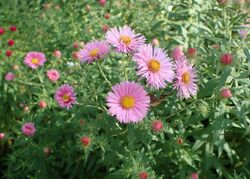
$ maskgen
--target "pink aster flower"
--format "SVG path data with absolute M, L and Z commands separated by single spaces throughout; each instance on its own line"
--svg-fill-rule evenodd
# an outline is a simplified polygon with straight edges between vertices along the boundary
M 143 35 L 139 34 L 135 34 L 134 30 L 132 30 L 129 26 L 126 26 L 117 28 L 115 27 L 110 29 L 106 34 L 106 39 L 108 43 L 115 47 L 116 51 L 124 53 L 129 53 L 134 52 L 142 45 L 144 45 L 146 39 L 145 39 Z
M 171 57 L 175 60 L 177 60 L 183 57 L 184 55 L 183 51 L 182 50 L 182 46 L 178 46 L 174 48 L 171 53 Z
M 74 92 L 74 88 L 71 86 L 67 84 L 63 84 L 65 85 L 60 86 L 57 90 L 55 94 L 55 99 L 60 107 L 62 108 L 66 108 L 68 109 L 72 108 L 73 107 L 71 106 L 77 102 L 76 99 L 76 93 Z
M 37 69 L 38 67 L 43 65 L 46 61 L 45 55 L 43 53 L 39 52 L 30 52 L 28 53 L 27 53 L 25 57 L 24 64 L 28 66 L 33 69 Z
M 110 48 L 108 44 L 104 41 L 94 41 L 86 44 L 83 49 L 82 48 L 78 54 L 78 56 L 81 62 L 86 62 L 90 63 L 96 60 L 104 57 L 109 52 Z
M 133 58 L 135 62 L 136 60 L 137 66 L 137 74 L 145 78 L 146 78 L 148 84 L 157 89 L 162 88 L 166 86 L 166 82 L 172 82 L 174 75 L 173 66 L 168 57 L 166 53 L 162 49 L 157 47 L 153 47 L 152 45 L 145 45 L 140 47 L 137 53 L 135 53 Z
M 49 79 L 50 80 L 53 82 L 57 81 L 60 77 L 60 75 L 58 71 L 54 69 L 49 70 L 47 72 L 47 76 Z
M 8 72 L 5 76 L 5 80 L 7 81 L 11 81 L 12 80 L 16 77 L 12 72 Z
M 125 81 L 112 87 L 112 91 L 108 93 L 106 100 L 107 100 L 107 104 L 109 108 L 109 114 L 113 116 L 116 116 L 117 120 L 122 123 L 136 123 L 142 121 L 145 116 L 146 116 L 149 109 L 150 103 L 150 98 L 147 94 L 147 93 L 143 88 L 142 86 L 134 82 L 131 82 Z
M 22 127 L 22 131 L 24 135 L 29 136 L 33 136 L 35 133 L 36 132 L 36 128 L 35 128 L 34 124 L 29 122 L 30 123 L 25 123 Z
M 177 95 L 186 99 L 189 98 L 197 93 L 198 89 L 196 82 L 197 82 L 196 75 L 196 71 L 191 64 L 190 65 L 185 57 L 184 58 L 180 58 L 180 59 L 176 61 L 175 70 L 176 68 L 176 81 L 174 85 L 174 88 L 178 90 L 178 91 Z

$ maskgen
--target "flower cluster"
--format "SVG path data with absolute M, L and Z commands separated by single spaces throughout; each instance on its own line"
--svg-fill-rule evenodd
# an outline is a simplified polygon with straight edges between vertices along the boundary
M 165 88 L 168 84 L 173 83 L 173 87 L 178 90 L 177 95 L 184 98 L 189 98 L 195 95 L 198 89 L 196 82 L 197 82 L 196 71 L 193 66 L 189 62 L 182 51 L 182 47 L 176 47 L 173 51 L 171 55 L 175 61 L 173 62 L 171 58 L 167 54 L 165 50 L 155 45 L 150 44 L 146 44 L 146 39 L 142 34 L 136 33 L 130 26 L 126 26 L 122 27 L 116 27 L 109 29 L 106 33 L 106 41 L 93 41 L 86 44 L 78 53 L 79 58 L 81 62 L 93 63 L 96 60 L 104 58 L 110 51 L 110 46 L 118 53 L 125 53 L 130 55 L 136 64 L 137 74 L 141 79 L 146 78 L 147 85 L 155 89 Z M 148 113 L 150 105 L 150 98 L 144 87 L 137 82 L 125 81 L 113 86 L 111 91 L 107 95 L 106 99 L 109 110 L 109 114 L 116 117 L 119 122 L 124 123 L 136 123 L 142 121 Z

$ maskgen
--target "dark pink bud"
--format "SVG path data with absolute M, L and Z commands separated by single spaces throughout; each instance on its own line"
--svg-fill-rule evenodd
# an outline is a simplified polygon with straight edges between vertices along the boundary
M 142 179 L 147 179 L 148 177 L 148 176 L 147 172 L 144 171 L 139 173 L 139 178 Z
M 230 89 L 229 88 L 225 88 L 221 90 L 221 96 L 224 98 L 228 98 L 232 97 L 232 94 Z
M 105 6 L 106 2 L 106 0 L 99 0 L 99 4 L 102 6 Z
M 188 48 L 187 55 L 189 58 L 195 58 L 197 54 L 197 49 L 195 48 Z
M 162 122 L 159 120 L 155 120 L 154 122 L 153 120 L 152 126 L 152 130 L 155 132 L 160 132 L 162 130 L 163 126 Z
M 89 145 L 91 140 L 88 136 L 85 136 L 81 138 L 81 141 L 84 146 L 88 146 Z
M 40 101 L 38 104 L 40 108 L 46 108 L 47 107 L 47 103 L 44 101 Z
M 226 54 L 221 55 L 220 60 L 222 64 L 227 65 L 231 64 L 233 60 L 233 58 L 231 54 L 226 53 Z

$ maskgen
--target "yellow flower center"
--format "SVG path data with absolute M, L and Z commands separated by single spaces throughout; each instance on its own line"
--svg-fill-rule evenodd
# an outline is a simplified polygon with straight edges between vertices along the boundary
M 70 100 L 70 96 L 66 94 L 63 95 L 63 100 L 64 102 L 68 102 Z
M 126 96 L 122 98 L 121 103 L 122 107 L 126 109 L 128 109 L 133 108 L 135 104 L 135 100 L 134 97 L 130 96 Z
M 182 76 L 182 81 L 183 83 L 188 84 L 190 81 L 190 74 L 187 72 L 185 72 Z
M 124 35 L 120 37 L 120 41 L 123 42 L 127 47 L 131 42 L 131 38 L 128 36 L 127 36 Z
M 95 48 L 89 52 L 89 56 L 92 57 L 96 57 L 98 55 L 99 51 L 99 49 L 97 48 Z
M 156 72 L 160 70 L 160 66 L 161 66 L 159 62 L 160 61 L 154 60 L 156 59 L 151 59 L 148 66 L 151 72 Z
M 34 64 L 38 64 L 39 63 L 39 59 L 37 58 L 32 58 L 31 63 Z

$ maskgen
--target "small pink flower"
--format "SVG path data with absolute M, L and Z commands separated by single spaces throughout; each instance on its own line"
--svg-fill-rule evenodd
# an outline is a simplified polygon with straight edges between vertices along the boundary
M 229 88 L 225 88 L 221 90 L 221 96 L 224 98 L 228 98 L 232 97 L 232 94 L 230 89 Z
M 159 43 L 158 39 L 154 38 L 153 40 L 152 38 L 152 44 L 155 46 L 159 46 Z
M 14 79 L 15 79 L 16 76 L 11 72 L 9 72 L 5 75 L 5 79 L 6 81 L 10 81 Z
M 65 85 L 60 86 L 57 90 L 55 94 L 55 99 L 60 107 L 62 108 L 66 108 L 68 109 L 72 108 L 73 104 L 75 104 L 77 102 L 76 99 L 76 94 L 73 87 L 67 84 L 63 84 Z
M 4 139 L 5 138 L 5 134 L 4 133 L 0 133 L 0 140 Z
M 155 120 L 154 122 L 153 120 L 152 126 L 152 130 L 155 132 L 160 132 L 162 130 L 163 126 L 162 122 L 159 120 Z
M 58 71 L 54 69 L 49 70 L 47 72 L 47 76 L 49 79 L 50 80 L 53 82 L 57 81 L 60 77 L 60 75 Z
M 195 172 L 191 174 L 191 178 L 194 179 L 198 179 L 198 174 Z
M 25 57 L 24 64 L 28 66 L 33 69 L 37 69 L 38 67 L 43 65 L 46 61 L 45 55 L 43 53 L 39 52 L 30 52 L 28 53 L 27 53 Z
M 233 61 L 233 56 L 231 54 L 227 53 L 226 54 L 222 54 L 220 58 L 221 64 L 228 65 L 232 63 Z
M 61 51 L 57 50 L 56 50 L 53 52 L 53 56 L 57 58 L 61 58 Z
M 182 46 L 178 46 L 174 48 L 171 53 L 171 57 L 175 60 L 178 60 L 184 56 L 184 54 L 182 50 Z
M 29 122 L 30 123 L 25 123 L 22 127 L 22 131 L 24 135 L 29 136 L 33 136 L 35 133 L 36 132 L 36 128 L 35 128 L 34 124 Z

